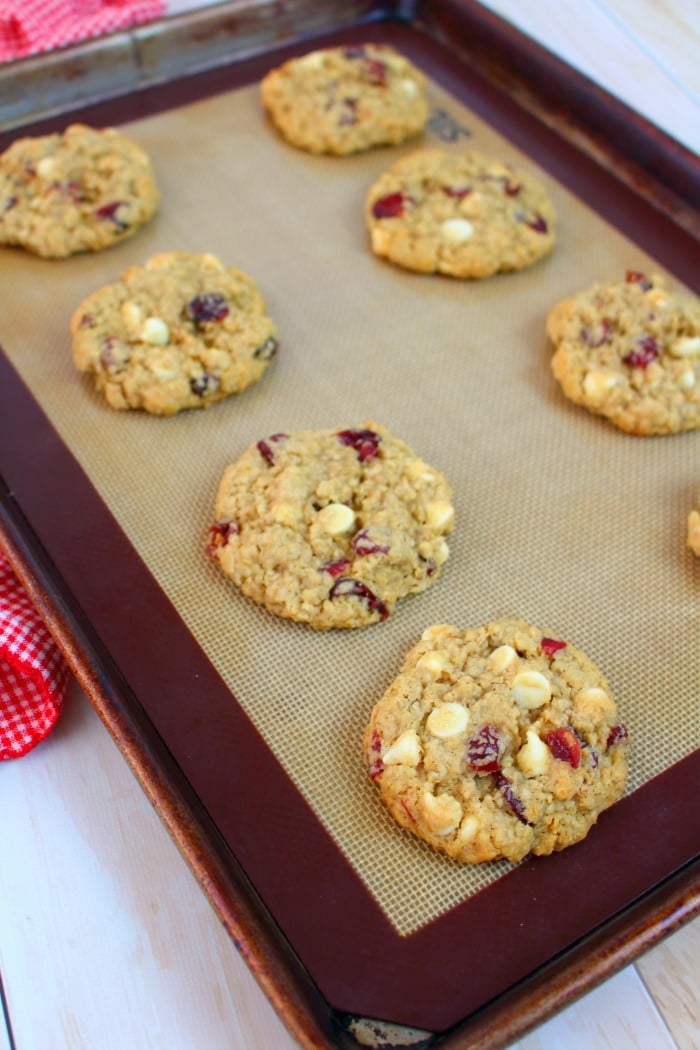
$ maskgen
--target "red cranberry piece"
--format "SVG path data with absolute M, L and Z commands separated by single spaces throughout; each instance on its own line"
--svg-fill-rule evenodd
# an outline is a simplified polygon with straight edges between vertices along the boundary
M 647 278 L 645 274 L 639 271 L 629 270 L 626 273 L 626 283 L 632 283 L 639 284 L 644 291 L 648 290 L 652 288 L 652 282 Z
M 494 773 L 500 769 L 501 759 L 506 748 L 506 740 L 503 734 L 493 725 L 485 725 L 470 739 L 467 745 L 467 761 L 472 770 L 480 774 Z
M 522 188 L 522 184 L 515 182 L 505 175 L 484 175 L 480 177 L 486 181 L 492 181 L 501 183 L 505 194 L 509 196 L 517 196 Z
M 629 366 L 644 369 L 658 357 L 659 353 L 658 344 L 653 336 L 648 335 L 642 337 L 638 340 L 635 348 L 623 358 L 623 362 Z
M 582 750 L 581 743 L 573 729 L 562 727 L 547 733 L 546 742 L 555 759 L 565 761 L 575 769 L 579 767 Z
M 609 733 L 607 741 L 607 749 L 613 746 L 628 738 L 628 732 L 625 726 L 621 724 L 619 724 L 612 727 Z
M 451 198 L 461 200 L 472 192 L 471 187 L 466 187 L 456 188 L 448 186 L 443 186 L 442 190 L 444 194 Z
M 389 610 L 382 600 L 375 595 L 368 586 L 361 581 L 348 577 L 341 577 L 332 586 L 328 596 L 332 599 L 349 596 L 357 597 L 366 601 L 370 610 L 378 613 L 381 620 L 385 620 L 389 615 Z
M 380 86 L 385 86 L 387 82 L 387 65 L 382 61 L 374 58 L 366 57 L 363 68 L 365 77 L 370 83 Z
M 534 218 L 526 220 L 524 224 L 536 232 L 544 234 L 548 232 L 548 225 L 545 219 L 541 215 L 537 214 Z
M 381 757 L 378 757 L 371 762 L 369 768 L 369 775 L 371 780 L 375 780 L 379 778 L 384 771 L 384 766 Z
M 374 756 L 369 767 L 369 775 L 372 780 L 377 779 L 384 772 L 384 766 L 380 754 L 382 746 L 382 741 L 378 732 L 373 729 L 371 737 L 370 749 Z
M 265 439 L 258 441 L 256 447 L 260 453 L 271 467 L 275 462 L 275 457 L 274 452 L 269 443 L 277 443 L 286 439 L 288 435 L 284 433 L 276 433 Z
M 119 228 L 123 230 L 128 229 L 128 223 L 119 218 L 117 212 L 124 202 L 120 201 L 115 201 L 104 205 L 95 210 L 95 217 L 101 220 L 107 220 L 111 221 Z
M 337 436 L 344 445 L 354 448 L 361 463 L 378 455 L 379 445 L 381 438 L 377 433 L 368 429 L 351 429 L 338 432 Z
M 434 574 L 437 569 L 437 564 L 434 559 L 426 559 L 419 555 L 421 561 L 425 563 L 426 567 L 426 576 L 430 577 Z
M 385 218 L 393 218 L 402 216 L 405 212 L 407 206 L 413 203 L 412 197 L 403 193 L 398 191 L 380 198 L 374 202 L 372 209 L 373 216 L 378 219 Z
M 351 563 L 349 559 L 345 558 L 341 558 L 333 562 L 328 563 L 323 566 L 324 571 L 328 572 L 333 577 L 339 576 L 344 572 L 350 568 Z
M 609 343 L 612 330 L 612 325 L 607 319 L 603 319 L 599 333 L 593 334 L 589 328 L 585 327 L 581 330 L 581 339 L 587 345 L 593 348 Z
M 206 372 L 199 376 L 190 378 L 189 383 L 191 389 L 194 394 L 200 397 L 213 394 L 220 388 L 220 379 L 211 373 Z
M 115 372 L 122 371 L 130 355 L 128 348 L 124 343 L 111 336 L 107 336 L 102 341 L 100 345 L 100 361 L 103 367 L 110 371 Z
M 268 361 L 274 357 L 278 349 L 278 341 L 273 337 L 268 337 L 264 342 L 254 350 L 253 355 L 254 358 Z
M 235 521 L 230 520 L 214 523 L 208 530 L 207 553 L 210 558 L 215 559 L 218 551 L 228 543 L 229 538 L 239 532 L 239 526 Z
M 363 529 L 354 536 L 351 542 L 351 546 L 357 555 L 362 556 L 370 555 L 376 553 L 388 553 L 391 548 L 387 545 L 381 545 L 371 540 L 367 529 Z
M 543 653 L 548 656 L 552 656 L 558 651 L 567 647 L 567 642 L 547 637 L 543 637 L 540 643 L 540 647 Z
M 402 808 L 413 823 L 415 823 L 416 819 L 414 815 L 407 804 L 404 799 L 401 799 L 400 802 Z
M 498 773 L 496 777 L 496 783 L 501 790 L 505 800 L 510 808 L 519 820 L 525 824 L 529 823 L 526 817 L 524 807 L 521 801 L 515 793 L 513 789 L 512 783 L 503 773 Z
M 84 314 L 81 318 L 79 324 L 79 328 L 83 329 L 88 328 L 94 327 L 95 321 L 93 315 L 88 314 Z
M 6 199 L 4 206 L 4 212 L 8 212 L 18 204 L 19 198 L 16 196 L 11 196 Z
M 218 293 L 204 293 L 193 298 L 186 306 L 186 314 L 198 325 L 213 321 L 222 321 L 230 312 L 228 304 L 222 295 Z

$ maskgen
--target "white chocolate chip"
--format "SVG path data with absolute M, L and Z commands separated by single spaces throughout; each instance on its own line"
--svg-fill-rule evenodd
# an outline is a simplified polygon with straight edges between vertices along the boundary
M 435 551 L 435 561 L 438 566 L 442 565 L 448 560 L 449 554 L 449 545 L 443 540 Z
M 660 289 L 656 288 L 650 288 L 645 294 L 645 298 L 649 303 L 657 308 L 663 308 L 669 304 L 669 298 L 667 293 Z
M 444 651 L 437 650 L 425 653 L 416 661 L 416 668 L 427 671 L 432 674 L 437 675 L 449 669 L 450 664 L 447 655 Z
M 479 823 L 476 817 L 472 815 L 466 815 L 462 821 L 459 830 L 458 839 L 461 844 L 466 844 L 474 840 L 479 828 Z
M 317 519 L 319 526 L 327 533 L 333 536 L 339 535 L 348 531 L 353 527 L 355 520 L 355 514 L 353 510 L 345 504 L 341 503 L 330 503 L 318 512 Z
M 446 633 L 446 632 L 451 635 L 454 634 L 454 629 L 451 625 L 441 624 L 436 624 L 424 630 L 420 638 L 425 641 L 430 641 Z
M 600 687 L 590 687 L 582 690 L 577 693 L 574 700 L 575 707 L 577 711 L 595 718 L 606 717 L 614 717 L 616 710 L 616 706 L 612 698 Z
M 519 659 L 516 650 L 510 645 L 504 644 L 499 646 L 490 654 L 486 665 L 489 670 L 496 673 L 502 673 L 517 666 Z
M 684 370 L 679 379 L 678 385 L 681 390 L 692 390 L 696 381 L 694 368 L 691 366 Z
M 399 82 L 399 87 L 403 94 L 409 98 L 415 98 L 418 92 L 418 87 L 414 80 L 407 78 L 402 78 Z
M 675 357 L 680 358 L 700 355 L 700 337 L 681 337 L 668 347 L 668 351 Z
M 454 244 L 461 244 L 468 240 L 473 234 L 473 224 L 468 220 L 464 218 L 453 218 L 442 223 L 440 228 L 441 236 L 446 240 Z
M 414 730 L 408 730 L 401 734 L 382 756 L 382 761 L 384 765 L 400 764 L 415 767 L 419 764 L 421 756 L 421 746 L 417 735 Z
M 446 794 L 435 796 L 426 791 L 421 798 L 421 807 L 426 821 L 431 830 L 437 835 L 442 837 L 451 834 L 458 826 L 462 818 L 462 806 L 453 796 Z
M 201 257 L 202 264 L 219 272 L 225 269 L 224 265 L 220 259 L 215 255 L 211 253 L 204 253 Z
M 120 315 L 129 333 L 137 336 L 143 322 L 144 318 L 143 312 L 137 304 L 131 300 L 127 300 L 120 306 Z
M 151 354 L 146 362 L 146 366 L 153 375 L 162 380 L 174 379 L 178 372 L 177 362 L 173 354 L 167 351 L 161 351 Z
M 592 400 L 596 400 L 604 398 L 608 392 L 620 383 L 620 378 L 612 373 L 596 370 L 587 373 L 583 380 L 583 389 L 586 396 Z
M 523 774 L 527 777 L 533 777 L 543 774 L 549 765 L 550 755 L 548 747 L 534 730 L 528 729 L 526 742 L 516 755 L 516 761 Z
M 428 524 L 435 529 L 446 529 L 451 526 L 454 516 L 454 509 L 451 503 L 447 501 L 437 500 L 428 504 L 426 508 L 426 516 Z
M 306 70 L 314 70 L 322 68 L 325 58 L 324 54 L 322 50 L 318 50 L 307 54 L 298 60 L 298 67 L 301 67 Z
M 54 174 L 56 167 L 56 159 L 50 156 L 45 156 L 36 164 L 36 172 L 40 177 L 45 178 L 52 176 Z
M 466 708 L 460 704 L 449 702 L 433 709 L 426 721 L 426 727 L 431 734 L 439 739 L 447 739 L 465 731 L 469 721 L 469 714 Z
M 534 709 L 540 707 L 551 698 L 551 688 L 548 679 L 538 671 L 524 671 L 514 677 L 511 684 L 512 691 L 515 701 L 526 709 Z
M 152 316 L 146 318 L 142 326 L 140 335 L 143 342 L 149 343 L 151 345 L 166 345 L 169 340 L 170 334 L 168 326 L 161 318 Z

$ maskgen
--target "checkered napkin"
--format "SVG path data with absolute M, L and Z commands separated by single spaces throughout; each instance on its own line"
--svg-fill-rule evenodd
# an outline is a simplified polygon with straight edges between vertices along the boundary
M 70 678 L 69 670 L 56 645 L 2 552 L 0 550 L 0 760 L 20 757 L 32 749 L 48 735 L 59 716 Z
M 166 0 L 0 0 L 0 62 L 7 61 L 62 47 L 75 42 L 100 36 L 157 18 L 165 12 Z

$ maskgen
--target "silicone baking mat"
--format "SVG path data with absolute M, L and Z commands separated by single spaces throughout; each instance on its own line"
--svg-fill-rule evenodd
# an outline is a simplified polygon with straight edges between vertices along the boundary
M 698 436 L 629 437 L 566 401 L 551 375 L 544 323 L 550 305 L 597 280 L 620 280 L 627 268 L 657 273 L 662 267 L 434 82 L 430 85 L 432 116 L 426 135 L 404 146 L 341 159 L 308 156 L 284 144 L 265 121 L 256 84 L 125 126 L 152 156 L 164 201 L 151 225 L 111 251 L 56 262 L 2 251 L 4 347 L 28 386 L 222 677 L 397 931 L 407 936 L 500 877 L 511 865 L 457 866 L 396 827 L 387 816 L 362 764 L 361 739 L 371 708 L 399 670 L 405 653 L 427 626 L 441 621 L 467 627 L 506 615 L 518 615 L 583 649 L 607 675 L 633 740 L 628 791 L 633 791 L 695 749 L 698 737 L 697 565 L 684 547 L 685 523 L 698 483 Z M 377 419 L 448 476 L 455 492 L 456 522 L 445 572 L 427 592 L 401 603 L 389 621 L 360 631 L 323 633 L 274 617 L 241 596 L 204 554 L 220 472 L 252 442 L 277 431 L 360 424 Z M 256 278 L 279 329 L 280 351 L 260 384 L 210 410 L 164 419 L 110 410 L 72 366 L 67 321 L 82 298 L 156 252 L 176 249 L 212 252 Z M 558 243 L 552 257 L 523 272 L 474 283 L 404 272 L 373 258 L 364 225 L 363 204 L 368 187 L 394 159 L 423 144 L 457 150 L 474 147 L 540 173 L 559 211 Z

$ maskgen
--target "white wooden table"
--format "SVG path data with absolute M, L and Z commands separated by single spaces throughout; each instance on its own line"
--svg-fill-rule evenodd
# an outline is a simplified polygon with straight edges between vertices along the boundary
M 112 740 L 78 686 L 74 684 L 58 726 L 48 740 L 24 759 L 0 765 L 2 836 L 0 840 L 0 964 L 6 1008 L 5 1025 L 0 1013 L 0 1050 L 152 1050 L 284 1050 L 295 1045 L 246 968 Z M 699 0 L 498 0 L 486 5 L 505 15 L 695 150 L 700 146 Z M 694 1050 L 700 1043 L 700 919 L 688 925 L 518 1043 L 518 1050 Z M 171 0 L 171 11 L 203 6 L 195 0 Z

